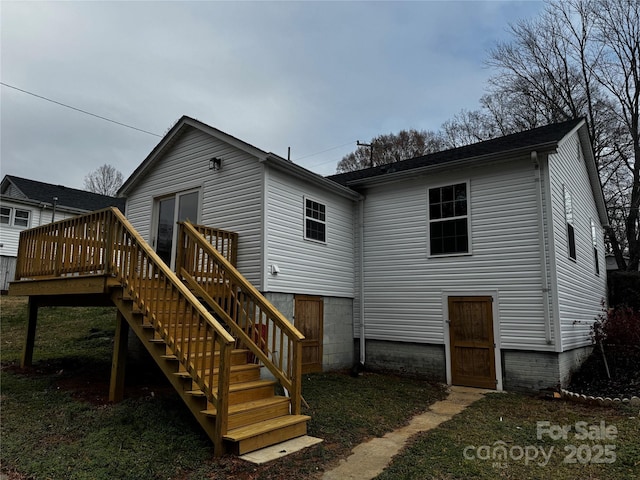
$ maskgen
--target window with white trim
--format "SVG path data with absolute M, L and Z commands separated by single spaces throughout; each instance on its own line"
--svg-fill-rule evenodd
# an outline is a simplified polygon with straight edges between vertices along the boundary
M 0 224 L 9 225 L 14 226 L 20 228 L 28 228 L 30 223 L 30 211 L 28 210 L 19 209 L 7 207 L 0 207 Z
M 326 243 L 326 205 L 325 205 L 305 197 L 305 231 L 304 238 L 307 240 L 311 240 Z
M 452 185 L 428 189 L 429 216 L 429 243 L 431 255 L 461 254 L 470 252 L 468 205 L 467 183 L 460 183 Z
M 13 225 L 18 227 L 27 228 L 29 225 L 30 215 L 30 211 L 26 210 L 15 209 L 14 216 Z
M 11 208 L 5 207 L 0 207 L 0 224 L 10 224 L 11 218 Z
M 598 241 L 598 230 L 596 225 L 593 219 L 591 219 L 591 227 L 592 241 L 594 257 L 594 270 L 596 275 L 600 274 L 599 260 Z
M 577 260 L 576 251 L 575 234 L 572 201 L 570 192 L 566 185 L 563 186 L 564 192 L 564 197 L 565 215 L 567 234 L 568 255 L 570 259 Z

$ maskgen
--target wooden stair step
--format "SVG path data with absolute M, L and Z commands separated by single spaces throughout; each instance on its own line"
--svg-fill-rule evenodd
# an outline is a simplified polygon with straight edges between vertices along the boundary
M 304 415 L 288 415 L 229 430 L 223 437 L 225 441 L 233 443 L 232 449 L 239 455 L 287 440 L 301 436 L 306 434 L 306 426 L 311 417 Z
M 229 385 L 229 404 L 232 405 L 254 401 L 266 398 L 270 398 L 274 396 L 274 388 L 277 382 L 273 380 L 256 380 L 254 381 L 238 383 Z M 198 391 L 203 395 L 205 394 L 196 388 L 185 392 L 191 395 L 196 395 Z
M 260 366 L 256 364 L 246 364 L 232 365 L 230 367 L 230 384 L 246 383 L 247 382 L 258 380 L 260 375 Z M 180 378 L 189 379 L 193 377 L 187 370 L 181 370 L 172 374 Z M 197 372 L 205 378 L 210 374 L 210 369 L 206 368 L 203 372 Z M 217 378 L 219 375 L 219 368 L 214 368 L 214 383 L 217 382 Z M 180 368 L 185 368 L 181 366 Z
M 185 391 L 185 394 L 196 397 L 205 397 L 205 395 L 203 391 L 198 389 L 199 390 L 191 390 Z
M 229 404 L 231 405 L 273 397 L 277 383 L 275 380 L 255 380 L 255 381 L 233 384 L 229 385 Z
M 228 417 L 228 429 L 234 429 L 255 423 L 279 417 L 284 416 L 289 414 L 290 400 L 288 397 L 280 396 L 273 396 L 273 397 L 247 402 L 231 405 L 229 406 Z M 200 412 L 206 416 L 215 417 L 217 413 L 215 407 Z

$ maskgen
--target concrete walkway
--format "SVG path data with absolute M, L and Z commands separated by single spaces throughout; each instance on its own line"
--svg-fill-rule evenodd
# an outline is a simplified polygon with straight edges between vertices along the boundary
M 465 387 L 451 386 L 448 397 L 431 405 L 428 411 L 413 418 L 409 425 L 388 433 L 382 437 L 373 439 L 354 448 L 351 455 L 346 459 L 341 460 L 337 467 L 324 473 L 323 480 L 369 480 L 379 475 L 392 459 L 404 446 L 408 439 L 417 433 L 430 430 L 451 418 L 479 399 L 486 393 L 496 391 Z

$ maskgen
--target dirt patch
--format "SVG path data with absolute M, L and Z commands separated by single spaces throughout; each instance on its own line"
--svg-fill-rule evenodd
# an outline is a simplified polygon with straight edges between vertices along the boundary
M 579 371 L 574 374 L 567 390 L 576 393 L 597 397 L 624 398 L 622 397 L 640 396 L 640 346 L 618 345 L 605 345 L 604 350 L 611 378 L 608 378 L 604 358 L 599 347 L 596 347 L 591 355 L 582 365 Z
M 53 376 L 55 388 L 68 392 L 75 399 L 98 406 L 109 404 L 110 364 L 96 362 L 86 363 L 74 358 L 64 358 L 43 362 L 37 362 L 33 366 L 22 369 L 18 364 L 14 362 L 2 365 L 2 369 L 19 375 L 30 377 Z M 128 369 L 125 379 L 124 398 L 143 398 L 158 395 L 172 395 L 174 391 L 168 381 L 157 371 L 139 371 L 132 365 Z

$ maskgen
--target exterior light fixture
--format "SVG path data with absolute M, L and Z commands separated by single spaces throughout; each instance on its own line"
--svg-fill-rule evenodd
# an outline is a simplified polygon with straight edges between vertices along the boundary
M 209 169 L 212 170 L 216 170 L 216 171 L 221 169 L 222 159 L 217 157 L 214 157 L 209 160 Z

